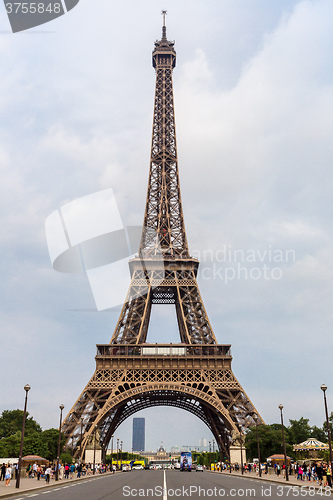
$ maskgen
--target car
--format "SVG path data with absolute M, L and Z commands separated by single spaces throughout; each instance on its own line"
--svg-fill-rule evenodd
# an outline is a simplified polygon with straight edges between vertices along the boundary
M 197 465 L 196 467 L 196 471 L 204 471 L 204 469 L 202 465 Z
M 143 465 L 139 464 L 135 465 L 133 465 L 132 468 L 132 470 L 144 470 L 144 469 Z
M 130 471 L 131 469 L 130 465 L 128 464 L 122 464 L 121 466 L 121 470 L 125 472 Z

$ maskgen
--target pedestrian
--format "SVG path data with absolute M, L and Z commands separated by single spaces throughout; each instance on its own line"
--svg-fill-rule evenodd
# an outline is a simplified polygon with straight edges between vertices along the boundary
M 322 485 L 323 479 L 323 469 L 320 463 L 316 465 L 315 471 L 317 476 L 317 480 L 320 486 Z
M 280 466 L 278 463 L 276 467 L 276 471 L 278 478 L 280 475 Z
M 70 478 L 72 479 L 74 478 L 75 466 L 73 463 L 70 467 Z
M 303 462 L 303 466 L 302 467 L 303 471 L 303 475 L 302 475 L 304 480 L 306 479 L 307 471 L 307 466 L 305 462 Z
M 1 467 L 1 469 L 0 482 L 1 480 L 5 481 L 6 465 L 4 462 Z
M 12 469 L 9 463 L 6 468 L 5 475 L 5 485 L 6 487 L 10 485 L 11 476 L 12 472 Z
M 38 465 L 37 468 L 36 472 L 37 474 L 37 479 L 39 482 L 42 473 L 42 469 L 40 465 Z
M 65 469 L 65 479 L 69 479 L 69 466 L 66 462 Z
M 332 477 L 331 464 L 328 464 L 326 471 L 327 478 L 327 482 L 330 488 L 332 488 Z
M 303 467 L 302 469 L 301 465 L 298 466 L 297 475 L 297 480 L 300 479 L 302 480 L 303 476 Z
M 310 465 L 307 472 L 308 480 L 310 483 L 311 481 L 312 473 L 312 469 Z
M 324 462 L 322 466 L 323 474 L 323 486 L 325 487 L 327 484 L 327 464 L 325 463 Z
M 80 478 L 81 476 L 82 469 L 82 465 L 80 464 L 78 464 L 77 469 L 77 478 Z
M 64 477 L 65 468 L 64 467 L 62 463 L 59 468 L 59 478 L 61 481 Z
M 112 467 L 113 475 L 116 471 L 116 466 L 114 463 Z
M 50 483 L 50 478 L 52 471 L 51 467 L 49 466 L 48 466 L 45 471 L 45 479 L 47 483 Z

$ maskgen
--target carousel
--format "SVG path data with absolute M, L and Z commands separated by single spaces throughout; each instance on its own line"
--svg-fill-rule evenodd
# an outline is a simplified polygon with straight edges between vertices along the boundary
M 293 445 L 293 451 L 299 453 L 301 459 L 301 455 L 307 455 L 307 458 L 317 459 L 322 458 L 323 452 L 329 450 L 329 445 L 321 442 L 316 439 L 312 438 L 308 438 L 307 440 L 299 444 Z

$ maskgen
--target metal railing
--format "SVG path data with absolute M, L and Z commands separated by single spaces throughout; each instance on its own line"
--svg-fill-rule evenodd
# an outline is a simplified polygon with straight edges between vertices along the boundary
M 144 344 L 140 345 L 120 344 L 97 344 L 97 357 L 102 356 L 143 356 L 147 357 L 152 356 L 180 356 L 208 356 L 213 357 L 219 356 L 231 357 L 231 345 L 220 345 L 218 344 L 210 345 L 165 344 Z

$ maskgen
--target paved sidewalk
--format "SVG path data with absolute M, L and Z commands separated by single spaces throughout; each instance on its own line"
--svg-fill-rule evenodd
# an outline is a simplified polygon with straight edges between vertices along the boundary
M 263 473 L 261 479 L 256 472 L 252 471 L 250 472 L 244 472 L 243 477 L 245 478 L 257 480 L 262 481 L 267 481 L 277 483 L 282 485 L 286 485 L 304 487 L 310 487 L 308 486 L 319 488 L 321 487 L 317 481 L 299 480 L 293 475 L 289 475 L 289 481 L 287 481 L 283 475 L 278 476 L 275 474 L 267 474 L 267 475 Z M 217 471 L 210 471 L 212 472 L 221 474 L 225 475 L 238 476 L 242 476 L 241 472 L 234 471 L 230 473 L 229 471 L 225 471 L 221 472 Z
M 72 479 L 64 479 L 57 481 L 53 478 L 48 485 L 44 479 L 40 479 L 39 481 L 35 478 L 21 478 L 20 483 L 20 488 L 16 490 L 16 480 L 12 479 L 9 487 L 5 487 L 5 481 L 0 481 L 0 498 L 3 498 L 22 495 L 32 490 L 42 490 L 56 487 L 78 481 L 84 481 L 88 479 L 97 478 L 102 477 L 108 475 L 112 475 L 112 472 L 108 472 L 101 474 L 91 474 L 83 476 L 80 478 L 76 478 L 76 476 Z

